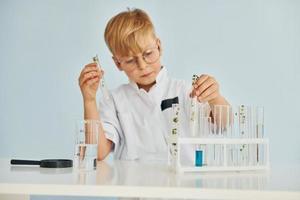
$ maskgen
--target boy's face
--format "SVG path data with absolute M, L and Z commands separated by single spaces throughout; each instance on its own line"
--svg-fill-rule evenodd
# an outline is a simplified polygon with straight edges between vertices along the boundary
M 113 58 L 119 70 L 124 71 L 130 80 L 134 81 L 139 87 L 144 89 L 149 90 L 151 86 L 155 84 L 156 78 L 161 68 L 160 58 L 161 52 L 161 47 L 160 40 L 150 37 L 139 42 L 142 50 L 143 51 L 135 55 L 129 56 L 119 56 L 117 53 Z

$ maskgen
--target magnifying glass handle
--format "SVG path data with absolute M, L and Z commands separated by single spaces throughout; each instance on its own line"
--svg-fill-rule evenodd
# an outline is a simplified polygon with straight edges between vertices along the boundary
M 11 162 L 12 165 L 40 165 L 41 162 L 40 161 L 32 160 L 24 160 L 12 159 Z

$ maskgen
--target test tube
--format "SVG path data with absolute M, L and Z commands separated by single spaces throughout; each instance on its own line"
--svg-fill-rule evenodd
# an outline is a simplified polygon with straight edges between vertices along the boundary
M 237 164 L 238 166 L 242 166 L 243 164 L 243 159 L 244 161 L 243 157 L 244 159 L 243 154 L 243 149 L 244 151 L 243 146 L 244 145 L 239 145 L 241 144 L 237 145 L 238 147 L 238 152 L 237 159 L 238 157 Z
M 256 119 L 256 107 L 254 106 L 249 106 L 248 113 L 248 124 L 249 134 L 249 138 L 252 139 L 256 138 Z M 254 166 L 256 163 L 256 145 L 254 144 L 250 144 L 248 145 L 249 151 L 249 161 L 248 165 Z
M 233 165 L 235 166 L 239 166 L 239 145 L 235 144 L 232 146 L 234 146 L 233 153 Z
M 223 123 L 222 127 L 223 135 L 225 138 L 233 137 L 231 136 L 232 132 L 232 122 L 231 124 L 232 116 L 232 107 L 228 105 L 224 105 L 222 111 L 223 109 L 222 120 L 222 125 Z
M 225 137 L 232 137 L 232 119 L 233 121 L 232 107 L 228 105 L 214 105 L 213 108 L 214 132 L 216 136 L 227 138 Z
M 257 107 L 256 108 L 256 123 L 257 121 L 256 130 L 256 136 L 259 138 L 263 138 L 264 136 L 264 108 L 260 106 L 259 106 Z
M 255 128 L 254 124 L 255 120 L 255 107 L 253 106 L 247 106 L 246 109 L 246 137 L 250 139 L 253 139 L 255 134 Z M 246 147 L 246 166 L 253 165 L 254 161 L 254 156 L 255 152 L 254 151 L 253 144 L 247 144 Z
M 253 148 L 253 144 L 249 144 L 247 145 L 248 147 L 248 160 L 247 165 L 253 165 L 253 153 L 254 155 Z
M 215 147 L 215 166 L 219 166 L 218 167 L 222 165 L 223 159 L 223 145 L 219 144 L 214 145 Z
M 209 166 L 213 166 L 214 164 L 214 145 L 210 144 L 207 144 L 206 151 L 206 156 L 205 154 L 206 158 L 206 165 Z
M 196 146 L 195 153 L 195 166 L 201 166 L 205 164 L 206 166 L 207 164 L 207 158 L 206 154 L 207 150 L 207 145 L 201 145 L 197 144 Z M 208 137 L 209 133 L 210 135 L 211 118 L 209 117 L 200 117 L 203 115 L 200 115 L 199 120 L 199 136 L 203 138 Z
M 247 136 L 249 138 L 254 138 L 253 123 L 254 119 L 253 121 L 254 118 L 253 115 L 255 111 L 254 107 L 252 106 L 247 106 L 247 116 L 246 118 L 247 122 L 246 120 Z
M 260 106 L 257 106 L 256 109 L 256 132 L 255 134 L 256 138 L 263 138 L 264 136 L 264 108 Z M 259 146 L 257 143 L 255 152 L 256 154 L 257 164 L 261 164 L 262 161 L 259 161 L 263 159 L 262 156 L 264 153 L 262 148 L 259 148 Z
M 233 136 L 233 130 L 234 132 L 233 125 L 234 125 L 233 122 L 234 115 L 233 111 L 233 107 L 231 106 L 227 106 L 227 113 L 226 118 L 227 116 L 227 122 L 226 120 L 227 124 L 227 129 L 226 133 L 227 132 L 226 136 L 229 138 L 232 138 Z
M 212 110 L 213 118 L 213 129 L 212 134 L 213 132 L 212 136 L 214 137 L 218 137 L 219 133 L 219 129 L 218 127 L 220 126 L 219 121 L 219 117 L 217 113 L 219 113 L 218 110 L 219 112 L 219 107 L 220 106 L 217 105 L 213 106 Z M 218 149 L 218 145 L 214 144 L 212 146 L 212 164 L 213 166 L 217 166 L 218 164 L 218 155 L 219 157 Z
M 233 122 L 233 138 L 239 138 L 239 107 L 234 107 Z
M 196 167 L 200 167 L 203 166 L 204 162 L 203 164 L 204 156 L 204 152 L 203 145 L 196 145 L 195 158 L 195 165 Z
M 196 125 L 198 115 L 197 108 L 197 99 L 198 98 L 195 97 L 191 98 L 190 103 L 190 126 L 191 136 L 194 137 L 196 136 L 197 128 L 197 123 Z M 196 82 L 198 78 L 198 76 L 197 75 L 193 75 L 192 80 L 192 84 L 193 86 Z
M 253 144 L 251 145 L 252 147 L 252 151 L 251 149 L 252 153 L 252 161 L 251 165 L 255 166 L 256 164 L 257 166 L 257 144 Z
M 173 115 L 172 116 L 172 128 L 171 133 L 169 137 L 168 144 L 168 164 L 176 168 L 177 164 L 178 157 L 177 152 L 178 154 L 178 143 L 177 143 L 179 124 L 179 104 L 172 104 Z
M 102 92 L 103 95 L 106 100 L 110 100 L 110 96 L 107 88 L 105 82 L 104 78 L 103 76 L 100 82 L 100 84 Z M 94 58 L 93 56 L 93 62 L 95 62 L 100 69 L 100 70 L 102 69 L 100 65 L 98 56 L 97 54 Z
M 209 135 L 211 134 L 211 117 L 199 117 L 199 136 L 202 137 L 206 138 L 210 136 Z
M 229 150 L 228 157 L 228 164 L 229 166 L 233 166 L 235 165 L 236 157 L 235 159 L 236 155 L 235 157 L 236 152 L 235 149 L 235 145 L 233 144 L 229 145 L 228 146 L 228 152 Z
M 258 154 L 259 152 L 258 157 L 258 164 L 260 165 L 264 165 L 266 163 L 265 160 L 265 145 L 263 144 L 259 144 L 258 147 L 259 145 L 258 150 Z
M 239 137 L 241 138 L 245 138 L 246 136 L 246 106 L 244 105 L 240 105 L 239 108 Z M 239 144 L 239 148 L 238 165 L 240 166 L 245 165 L 246 155 L 246 144 L 241 144 L 240 146 Z
M 246 118 L 245 109 L 246 109 L 244 105 L 241 105 L 239 108 L 239 136 L 240 138 L 244 138 L 246 133 L 245 131 L 247 130 L 245 130 Z

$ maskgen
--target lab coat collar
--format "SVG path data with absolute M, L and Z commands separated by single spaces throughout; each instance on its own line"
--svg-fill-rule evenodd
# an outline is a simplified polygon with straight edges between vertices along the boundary
M 167 79 L 168 75 L 167 74 L 167 69 L 163 66 L 161 66 L 160 72 L 158 74 L 156 78 L 156 83 L 151 87 L 149 91 L 150 91 L 154 88 L 158 87 L 163 84 L 164 80 Z M 142 91 L 140 90 L 144 91 L 143 89 L 139 89 L 138 85 L 133 81 L 131 79 L 129 83 L 135 90 L 140 91 Z

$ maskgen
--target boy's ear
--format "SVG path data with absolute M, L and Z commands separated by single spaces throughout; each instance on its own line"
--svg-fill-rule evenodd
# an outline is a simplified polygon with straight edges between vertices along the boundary
M 120 71 L 123 71 L 121 67 L 120 63 L 113 55 L 112 58 L 113 59 L 115 64 Z

